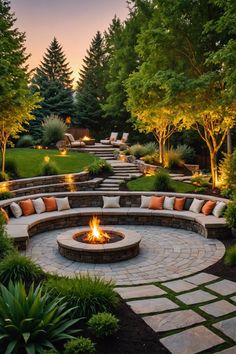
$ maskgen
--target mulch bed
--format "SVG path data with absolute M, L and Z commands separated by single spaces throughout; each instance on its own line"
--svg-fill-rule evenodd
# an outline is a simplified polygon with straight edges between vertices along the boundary
M 136 314 L 132 311 L 124 301 L 122 301 L 121 305 L 115 314 L 119 318 L 120 322 L 120 329 L 115 335 L 110 338 L 105 340 L 104 337 L 99 343 L 96 339 L 97 344 L 96 346 L 97 350 L 96 354 L 160 354 L 164 354 L 171 353 L 158 341 L 158 335 Z
M 216 263 L 210 266 L 203 271 L 207 273 L 208 273 L 236 282 L 236 266 L 228 266 L 224 264 L 224 257 L 221 259 Z M 221 242 L 225 245 L 225 248 L 227 249 L 233 245 L 236 244 L 236 239 L 232 240 L 233 239 L 229 240 L 225 240 Z

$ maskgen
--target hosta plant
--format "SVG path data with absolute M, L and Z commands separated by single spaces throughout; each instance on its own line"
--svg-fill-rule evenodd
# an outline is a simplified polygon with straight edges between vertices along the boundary
M 66 307 L 63 298 L 55 298 L 52 300 L 48 292 L 42 293 L 42 288 L 40 285 L 35 288 L 33 283 L 27 293 L 22 282 L 14 284 L 11 282 L 7 288 L 2 285 L 0 287 L 0 337 L 1 349 L 5 354 L 18 353 L 25 353 L 29 354 L 42 353 L 47 349 L 55 349 L 54 345 L 62 341 L 74 338 L 74 335 L 78 333 L 77 329 L 72 328 L 78 321 L 78 319 L 68 320 L 68 314 L 74 309 Z

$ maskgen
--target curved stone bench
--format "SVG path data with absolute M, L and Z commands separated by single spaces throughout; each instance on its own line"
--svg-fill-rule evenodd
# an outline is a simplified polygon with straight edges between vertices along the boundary
M 141 225 L 145 224 L 150 225 L 156 225 L 172 227 L 184 229 L 196 232 L 207 238 L 215 238 L 222 239 L 231 236 L 229 228 L 227 226 L 224 218 L 217 218 L 212 215 L 206 216 L 202 214 L 197 214 L 186 210 L 182 211 L 158 210 L 144 209 L 139 207 L 141 200 L 141 195 L 153 195 L 184 196 L 192 200 L 197 195 L 186 194 L 164 193 L 117 192 L 75 192 L 73 193 L 54 193 L 54 195 L 59 197 L 68 196 L 70 201 L 71 209 L 64 211 L 47 212 L 40 214 L 35 214 L 28 216 L 24 216 L 17 219 L 12 217 L 7 227 L 7 231 L 19 248 L 25 249 L 29 238 L 34 235 L 43 232 L 56 229 L 88 225 L 88 221 L 92 215 L 98 215 L 103 225 L 123 225 L 128 224 Z M 103 203 L 102 198 L 103 195 L 108 196 L 115 196 L 120 195 L 120 208 L 102 208 Z M 24 197 L 1 201 L 0 206 L 7 209 L 12 201 L 18 202 L 28 197 Z M 227 202 L 227 199 L 198 195 L 197 198 L 217 200 Z M 31 199 L 50 195 L 48 193 L 31 196 Z

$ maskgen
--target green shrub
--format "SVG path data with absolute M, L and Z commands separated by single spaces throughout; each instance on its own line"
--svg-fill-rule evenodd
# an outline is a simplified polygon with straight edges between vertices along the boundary
M 166 168 L 173 169 L 183 166 L 183 160 L 181 158 L 181 154 L 177 151 L 173 149 L 168 150 L 170 151 L 165 152 L 164 157 L 164 165 Z
M 209 188 L 209 181 L 208 177 L 205 177 L 201 175 L 196 175 L 191 178 L 191 180 L 192 184 L 198 187 L 206 189 L 208 186 Z
M 55 115 L 52 115 L 44 119 L 42 126 L 43 138 L 43 142 L 45 145 L 54 146 L 58 141 L 63 140 L 67 127 L 63 120 L 59 118 L 59 117 Z
M 113 170 L 112 167 L 107 161 L 103 160 L 99 160 L 92 163 L 92 164 L 87 167 L 87 170 L 91 176 L 97 176 L 104 173 L 112 173 Z
M 98 277 L 93 278 L 88 275 L 82 275 L 72 279 L 64 277 L 53 277 L 49 279 L 46 283 L 46 287 L 51 290 L 53 296 L 60 296 L 64 297 L 69 306 L 75 307 L 73 314 L 75 316 L 82 316 L 87 318 L 91 318 L 91 315 L 99 312 L 108 311 L 112 309 L 119 304 L 119 298 L 117 294 L 114 290 L 114 283 L 106 281 Z
M 235 174 L 236 168 L 236 148 L 233 153 L 234 154 L 224 153 L 223 154 L 223 158 L 219 163 L 219 178 L 220 188 L 223 190 L 221 191 L 228 190 L 228 194 L 231 195 L 236 188 L 236 172 Z
M 178 144 L 175 150 L 176 151 L 180 154 L 180 157 L 185 163 L 190 164 L 196 163 L 196 153 L 194 149 L 186 144 Z
M 5 226 L 5 221 L 1 213 L 0 214 L 0 260 L 4 259 L 4 258 L 10 254 L 15 250 L 12 242 L 9 238 L 6 231 Z
M 90 319 L 88 322 L 88 327 L 93 334 L 97 337 L 105 337 L 113 334 L 118 331 L 119 327 L 119 320 L 113 314 L 105 312 L 102 313 L 94 314 Z
M 228 224 L 231 228 L 236 228 L 236 200 L 233 200 L 227 204 L 227 206 L 226 210 L 224 214 L 226 220 Z
M 127 149 L 128 153 L 128 154 L 133 155 L 137 158 L 143 157 L 143 156 L 155 153 L 157 149 L 157 147 L 155 143 L 153 142 L 151 142 L 144 145 L 138 144 L 133 145 L 129 148 Z
M 236 245 L 233 245 L 233 246 L 226 250 L 226 254 L 224 258 L 224 262 L 226 265 L 230 265 L 231 266 L 236 265 Z
M 28 135 L 24 135 L 18 140 L 17 145 L 17 147 L 21 148 L 26 147 L 32 147 L 35 143 L 34 139 L 31 135 L 27 134 Z
M 15 160 L 9 160 L 7 159 L 5 163 L 5 170 L 8 175 L 10 178 L 11 179 L 19 178 L 20 176 L 19 170 L 17 164 Z
M 14 194 L 11 192 L 5 191 L 7 192 L 1 192 L 0 195 L 0 200 L 4 200 L 9 199 L 14 197 Z
M 172 190 L 171 183 L 171 179 L 168 173 L 164 170 L 159 170 L 155 176 L 154 185 L 155 191 L 170 191 Z
M 40 174 L 42 176 L 46 176 L 57 175 L 59 174 L 59 170 L 57 166 L 54 161 L 50 161 L 48 162 L 44 162 L 42 165 L 42 166 Z
M 64 354 L 93 354 L 96 352 L 95 345 L 89 338 L 82 337 L 78 337 L 80 338 L 74 339 L 66 343 L 65 346 Z
M 145 155 L 145 156 L 141 158 L 145 163 L 150 164 L 155 164 L 155 165 L 159 164 L 159 152 L 155 152 L 155 153 L 149 155 Z
M 67 308 L 63 300 L 59 298 L 50 299 L 49 295 L 46 291 L 43 295 L 41 285 L 35 289 L 33 283 L 27 293 L 23 284 L 19 283 L 14 284 L 10 283 L 8 288 L 0 285 L 0 327 L 1 349 L 6 353 L 43 353 L 45 349 L 54 349 L 54 344 L 66 339 L 73 339 L 78 330 L 73 330 L 72 327 L 79 319 L 68 320 L 68 315 L 74 308 Z
M 0 283 L 6 286 L 8 285 L 10 281 L 15 282 L 20 282 L 18 281 L 27 282 L 36 282 L 36 283 L 40 281 L 43 274 L 43 270 L 30 259 L 15 252 L 15 253 L 4 258 L 0 264 Z
M 0 172 L 0 182 L 7 181 L 10 179 L 9 175 L 5 172 Z

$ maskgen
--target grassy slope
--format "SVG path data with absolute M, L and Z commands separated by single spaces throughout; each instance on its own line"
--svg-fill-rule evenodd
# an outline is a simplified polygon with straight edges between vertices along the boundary
M 82 171 L 87 166 L 98 158 L 88 153 L 78 152 L 70 152 L 65 156 L 61 156 L 57 150 L 39 150 L 27 148 L 15 148 L 13 149 L 8 149 L 6 154 L 7 159 L 15 160 L 19 170 L 21 177 L 31 177 L 36 176 L 40 174 L 41 167 L 45 156 L 49 156 L 51 161 L 55 162 L 59 170 L 59 173 L 73 173 Z
M 154 182 L 155 176 L 143 176 L 145 177 L 137 178 L 139 179 L 129 181 L 127 185 L 129 190 L 132 191 L 155 191 L 154 184 Z M 182 182 L 172 180 L 171 183 L 172 188 L 175 192 L 184 193 L 190 193 L 194 191 L 196 189 L 193 185 Z

